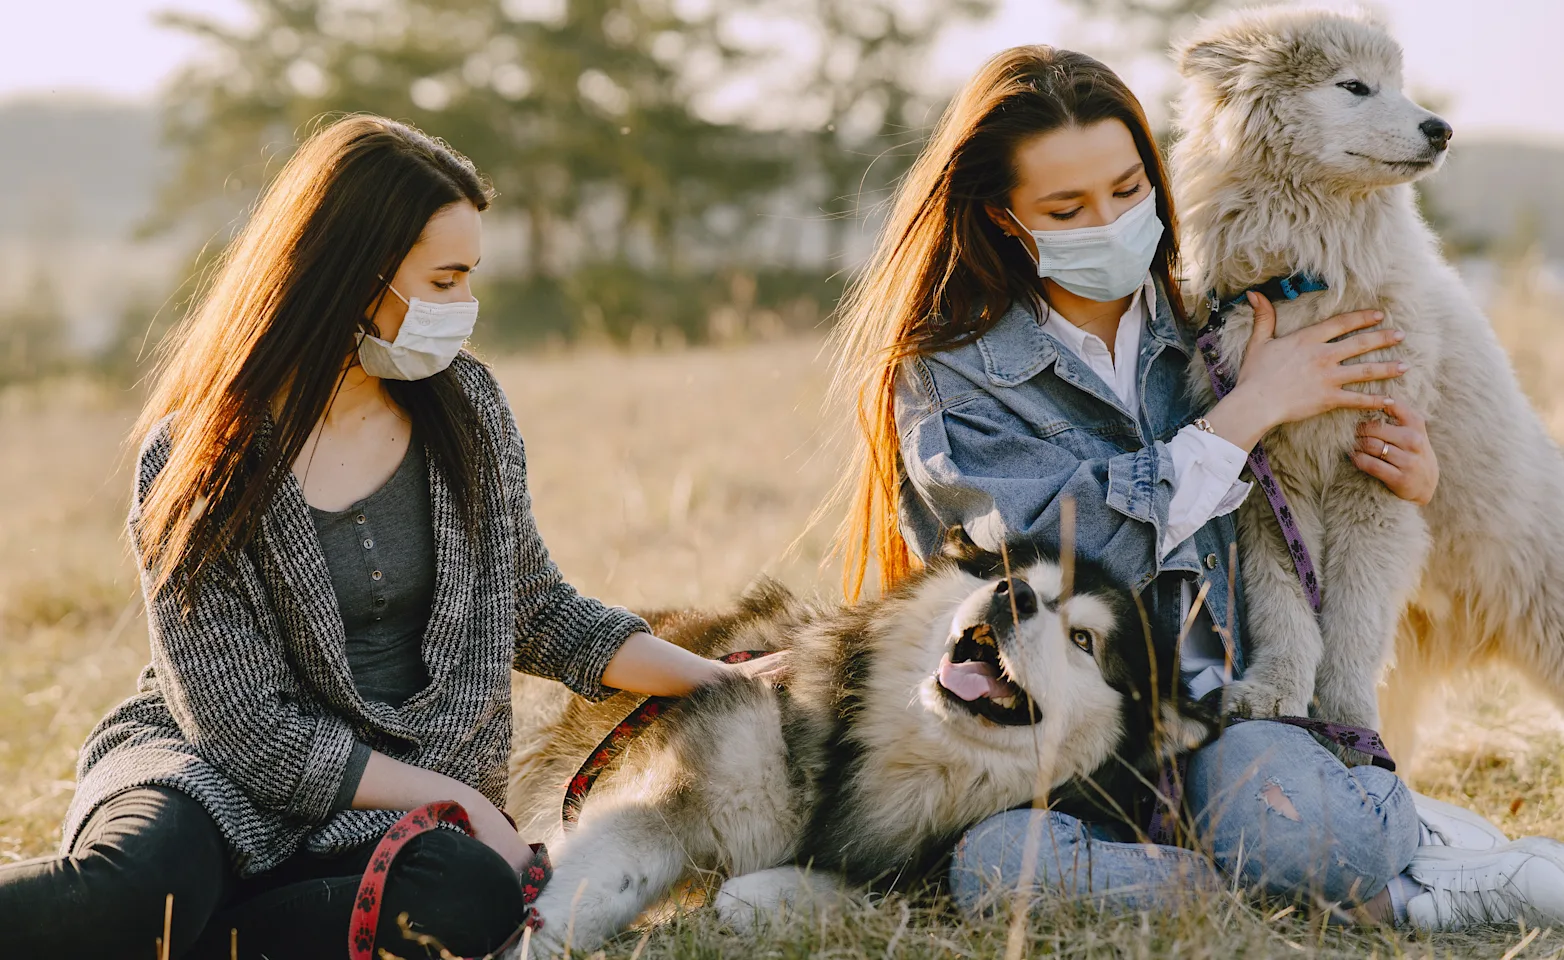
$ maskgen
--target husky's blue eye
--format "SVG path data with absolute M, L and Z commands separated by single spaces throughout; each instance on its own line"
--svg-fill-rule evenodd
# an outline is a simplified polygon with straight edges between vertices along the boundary
M 1358 80 L 1354 79 L 1335 84 L 1339 87 L 1358 97 L 1365 97 L 1371 95 L 1373 91 L 1365 84 Z
M 1093 638 L 1090 631 L 1083 629 L 1074 629 L 1071 634 L 1071 640 L 1076 646 L 1088 654 L 1091 654 L 1093 649 Z

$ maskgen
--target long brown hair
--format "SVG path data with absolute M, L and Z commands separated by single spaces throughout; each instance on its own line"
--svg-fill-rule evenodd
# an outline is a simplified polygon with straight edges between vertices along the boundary
M 1174 211 L 1163 164 L 1140 103 L 1117 75 L 1090 56 L 1043 45 L 1014 47 L 995 56 L 965 85 L 944 113 L 932 137 L 900 185 L 872 256 L 845 296 L 833 337 L 837 359 L 832 395 L 854 404 L 859 430 L 851 467 L 828 504 L 847 500 L 850 508 L 836 535 L 836 549 L 844 558 L 843 588 L 850 601 L 861 595 L 872 557 L 884 589 L 908 575 L 914 562 L 898 527 L 901 466 L 893 403 L 898 366 L 903 360 L 973 341 L 991 329 L 1014 301 L 1042 304 L 1034 266 L 1021 244 L 994 226 L 984 206 L 1008 206 L 1008 195 L 1017 183 L 1014 154 L 1023 143 L 1059 128 L 1119 119 L 1133 136 L 1165 227 L 1151 267 L 1181 324 L 1187 322 L 1173 279 L 1178 256 Z
M 262 515 L 337 389 L 361 328 L 377 334 L 366 317 L 385 294 L 387 284 L 436 211 L 465 200 L 483 211 L 492 195 L 471 162 L 444 143 L 401 122 L 354 114 L 322 127 L 304 142 L 259 199 L 249 221 L 220 258 L 209 286 L 165 348 L 153 387 L 133 434 L 142 437 L 172 413 L 170 457 L 140 505 L 134 536 L 160 587 L 178 570 L 180 582 L 193 586 L 201 569 L 251 541 Z M 383 383 L 454 490 L 468 525 L 489 460 L 475 410 L 450 369 L 425 380 Z M 267 445 L 254 443 L 275 397 L 282 400 Z

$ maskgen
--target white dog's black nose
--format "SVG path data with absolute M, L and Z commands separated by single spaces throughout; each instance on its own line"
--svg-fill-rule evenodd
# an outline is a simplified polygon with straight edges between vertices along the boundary
M 1453 132 L 1451 126 L 1441 118 L 1433 117 L 1419 124 L 1419 129 L 1426 137 L 1436 150 L 1445 150 Z
M 1039 606 L 1036 594 L 1024 579 L 1006 579 L 998 582 L 994 590 L 993 605 L 997 612 L 1010 613 L 1012 609 L 1018 618 L 1024 620 L 1036 614 Z

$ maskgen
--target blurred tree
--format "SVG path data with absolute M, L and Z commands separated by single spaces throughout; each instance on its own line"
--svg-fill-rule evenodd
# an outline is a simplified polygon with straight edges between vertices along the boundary
M 808 25 L 807 44 L 799 45 L 791 31 L 780 30 L 771 44 L 748 47 L 757 60 L 783 63 L 782 88 L 774 92 L 776 123 L 802 133 L 799 183 L 808 183 L 814 205 L 826 219 L 824 261 L 839 267 L 854 264 L 849 232 L 864 220 L 863 199 L 880 200 L 911 165 L 945 101 L 946 91 L 930 90 L 925 81 L 936 40 L 953 21 L 984 18 L 997 10 L 998 0 L 752 0 L 743 16 L 776 24 Z
M 1163 77 L 1160 88 L 1142 99 L 1157 140 L 1165 152 L 1170 148 L 1174 137 L 1173 106 L 1179 87 L 1175 65 L 1170 57 L 1174 43 L 1190 33 L 1198 21 L 1218 14 L 1239 4 L 1238 0 L 1064 0 L 1067 5 L 1075 8 L 1088 20 L 1110 28 L 1114 50 L 1096 51 L 1118 69 L 1123 70 L 1122 56 L 1152 58 L 1161 69 L 1156 72 Z
M 572 330 L 589 321 L 620 337 L 637 323 L 676 324 L 699 338 L 709 310 L 729 299 L 735 271 L 764 275 L 751 287 L 788 302 L 800 296 L 835 297 L 824 266 L 840 251 L 842 226 L 828 226 L 827 253 L 814 258 L 768 256 L 754 238 L 765 226 L 762 210 L 813 208 L 845 219 L 868 160 L 889 144 L 917 143 L 918 109 L 932 98 L 916 86 L 922 61 L 942 23 L 993 8 L 995 0 L 423 0 L 246 0 L 250 21 L 242 28 L 179 12 L 163 21 L 203 38 L 207 50 L 170 85 L 164 108 L 164 136 L 180 157 L 180 169 L 164 189 L 152 230 L 194 220 L 219 238 L 319 118 L 360 110 L 407 119 L 465 151 L 497 186 L 496 213 L 518 225 L 520 269 L 485 281 L 485 299 L 499 309 L 502 327 Z M 701 107 L 705 96 L 730 84 L 767 53 L 735 39 L 745 21 L 780 17 L 819 41 L 819 55 L 787 71 L 786 86 L 727 117 Z M 892 162 L 875 167 L 874 183 L 887 184 L 905 168 L 907 159 L 892 151 Z M 758 122 L 770 110 L 781 122 Z
M 378 0 L 247 0 L 252 24 L 242 30 L 189 14 L 167 14 L 164 21 L 208 39 L 209 56 L 190 64 L 169 90 L 164 134 L 183 158 L 180 173 L 168 184 L 159 213 L 166 220 L 189 215 L 212 203 L 223 220 L 256 192 L 318 117 L 363 110 L 406 119 L 458 145 L 494 182 L 504 207 L 528 215 L 530 267 L 537 273 L 559 274 L 577 241 L 604 258 L 639 258 L 646 266 L 678 264 L 677 226 L 714 205 L 739 202 L 759 184 L 776 184 L 786 165 L 765 154 L 746 130 L 706 122 L 688 110 L 676 70 L 652 52 L 667 32 L 716 52 L 708 21 L 681 19 L 661 0 Z M 602 228 L 577 238 L 560 236 L 560 228 L 594 206 L 606 209 Z

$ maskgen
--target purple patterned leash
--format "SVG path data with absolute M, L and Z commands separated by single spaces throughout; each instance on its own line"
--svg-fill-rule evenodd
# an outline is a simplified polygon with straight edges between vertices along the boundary
M 1300 530 L 1271 467 L 1262 443 L 1257 443 L 1247 457 L 1252 472 L 1259 483 L 1286 539 L 1295 571 L 1316 616 L 1321 612 L 1321 597 L 1319 583 L 1312 560 Z M 1222 313 L 1212 316 L 1197 339 L 1197 345 L 1206 364 L 1214 393 L 1219 400 L 1230 392 L 1235 381 L 1218 355 L 1216 340 L 1222 324 Z
M 1372 765 L 1393 772 L 1397 769 L 1396 764 L 1386 748 L 1378 732 L 1370 729 L 1305 717 L 1279 716 L 1270 718 L 1232 718 L 1232 722 L 1257 719 L 1286 724 L 1307 730 L 1341 746 L 1355 750 L 1370 756 Z
M 1297 524 L 1268 460 L 1263 444 L 1257 443 L 1248 456 L 1249 467 L 1263 490 L 1287 542 L 1295 571 L 1317 617 L 1321 610 L 1320 587 L 1313 563 Z M 1306 717 L 1281 716 L 1261 719 L 1302 728 L 1329 741 L 1368 755 L 1373 765 L 1393 772 L 1397 768 L 1377 731 Z M 1187 759 L 1181 756 L 1175 764 L 1164 764 L 1159 778 L 1157 803 L 1147 832 L 1153 843 L 1165 844 L 1173 842 L 1173 822 L 1180 804 Z M 1227 301 L 1211 296 L 1213 311 L 1196 342 L 1208 370 L 1212 387 L 1218 401 L 1230 392 L 1235 380 L 1218 354 L 1216 342 L 1228 310 L 1244 301 L 1242 294 Z M 1275 286 L 1286 299 L 1326 287 L 1322 280 L 1297 273 L 1287 278 L 1274 278 L 1256 289 L 1270 297 L 1269 287 Z M 1234 718 L 1230 722 L 1241 722 L 1252 718 Z

